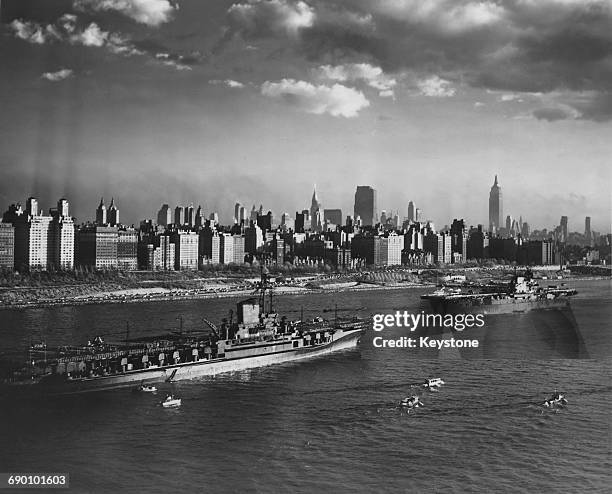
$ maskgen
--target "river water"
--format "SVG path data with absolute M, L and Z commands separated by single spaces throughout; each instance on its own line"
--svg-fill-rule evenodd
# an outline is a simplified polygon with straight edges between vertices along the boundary
M 158 396 L 122 390 L 54 398 L 3 399 L 0 408 L 0 472 L 69 472 L 72 491 L 77 492 L 403 492 L 608 492 L 612 481 L 611 425 L 612 293 L 609 280 L 573 282 L 579 293 L 568 310 L 489 317 L 482 329 L 465 330 L 461 335 L 479 340 L 478 350 L 374 348 L 373 337 L 397 338 L 411 335 L 404 327 L 366 333 L 358 348 L 326 357 L 192 381 L 161 385 Z M 124 335 L 127 322 L 132 336 L 178 329 L 182 316 L 184 332 L 202 326 L 201 317 L 220 322 L 237 300 L 224 299 L 28 309 L 0 312 L 0 350 L 5 354 L 41 338 L 52 344 L 79 344 L 99 334 Z M 419 312 L 422 289 L 400 289 L 277 297 L 277 310 L 295 319 L 320 313 L 359 314 Z M 447 383 L 439 393 L 419 393 L 426 406 L 408 414 L 397 408 L 399 400 L 415 391 L 409 385 L 428 377 L 442 377 Z M 556 389 L 565 392 L 570 404 L 557 412 L 545 410 L 538 405 Z M 181 408 L 170 411 L 159 406 L 163 392 L 171 390 L 184 400 Z

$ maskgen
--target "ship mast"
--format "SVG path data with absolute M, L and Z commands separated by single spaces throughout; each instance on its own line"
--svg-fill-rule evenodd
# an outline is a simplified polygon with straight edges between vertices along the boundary
M 273 295 L 271 286 L 268 283 L 268 279 L 267 270 L 262 266 L 261 275 L 261 280 L 259 286 L 260 292 L 260 315 L 264 313 L 272 313 L 273 309 Z M 270 291 L 269 292 L 269 307 L 266 312 L 266 290 Z

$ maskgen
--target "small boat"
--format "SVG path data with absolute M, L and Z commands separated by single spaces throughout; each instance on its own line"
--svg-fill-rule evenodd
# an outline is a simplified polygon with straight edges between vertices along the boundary
M 142 385 L 137 389 L 142 392 L 156 392 L 157 390 L 157 388 L 155 386 L 151 385 Z
M 559 393 L 555 392 L 552 396 L 543 403 L 543 406 L 548 407 L 552 407 L 560 405 L 565 405 L 569 402 L 565 398 L 564 394 Z
M 433 390 L 434 389 L 440 388 L 441 386 L 445 384 L 445 382 L 440 378 L 430 378 L 432 379 L 428 379 L 423 383 L 423 387 L 428 388 Z
M 400 402 L 400 406 L 405 407 L 410 409 L 414 408 L 418 408 L 420 406 L 424 406 L 424 405 L 420 400 L 418 396 L 414 395 L 413 396 L 405 398 Z
M 176 408 L 181 406 L 182 402 L 181 398 L 176 398 L 172 395 L 168 395 L 164 402 L 162 402 L 162 406 L 165 408 Z

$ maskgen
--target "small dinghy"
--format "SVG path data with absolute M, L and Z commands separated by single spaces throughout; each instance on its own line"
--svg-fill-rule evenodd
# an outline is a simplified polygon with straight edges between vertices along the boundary
M 137 389 L 142 392 L 152 393 L 157 391 L 157 389 L 155 386 L 149 385 L 142 385 Z
M 543 403 L 543 406 L 548 407 L 553 407 L 558 406 L 565 405 L 569 402 L 565 399 L 564 394 L 559 393 L 555 392 L 552 396 Z
M 445 382 L 440 378 L 430 378 L 432 379 L 428 379 L 423 383 L 423 387 L 432 390 L 438 390 L 441 386 L 445 384 Z
M 181 406 L 182 402 L 182 400 L 171 395 L 168 395 L 166 399 L 162 402 L 162 406 L 165 408 L 176 408 Z
M 400 406 L 403 407 L 410 409 L 414 408 L 418 408 L 420 406 L 424 406 L 424 404 L 420 401 L 419 397 L 417 395 L 405 398 L 400 402 Z

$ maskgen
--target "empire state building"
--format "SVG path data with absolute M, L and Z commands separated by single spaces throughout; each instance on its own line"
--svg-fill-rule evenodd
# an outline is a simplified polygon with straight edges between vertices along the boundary
M 502 224 L 503 216 L 503 205 L 501 188 L 498 184 L 497 174 L 495 177 L 494 183 L 490 190 L 489 201 L 489 231 L 495 231 L 499 229 Z

